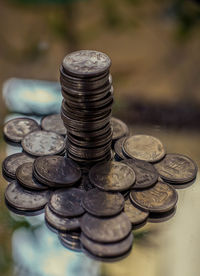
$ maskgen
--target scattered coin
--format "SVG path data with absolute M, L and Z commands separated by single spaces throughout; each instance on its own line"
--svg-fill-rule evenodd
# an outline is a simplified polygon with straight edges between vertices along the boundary
M 125 200 L 124 211 L 127 216 L 132 224 L 132 225 L 136 225 L 141 224 L 147 221 L 148 215 L 149 217 L 149 213 L 148 211 L 144 211 L 140 209 L 133 205 L 129 199 Z
M 35 171 L 34 174 L 37 179 L 42 183 L 51 187 L 67 187 L 71 186 L 77 182 L 81 177 L 81 171 L 78 165 L 76 164 L 71 160 L 61 156 L 44 156 L 36 159 L 34 163 L 34 167 Z
M 80 228 L 80 218 L 74 217 L 76 218 L 67 218 L 61 217 L 52 212 L 48 205 L 46 205 L 45 210 L 45 218 L 48 223 L 53 227 L 57 229 L 59 231 L 65 231 L 63 232 L 75 230 Z
M 98 188 L 105 191 L 123 191 L 128 189 L 132 186 L 135 181 L 135 174 L 133 170 L 128 166 L 125 164 L 113 161 L 108 161 L 110 162 L 99 163 L 92 167 L 90 171 L 89 172 L 89 177 L 91 182 Z
M 122 121 L 114 117 L 111 118 L 111 123 L 113 131 L 113 135 L 112 139 L 115 141 L 127 135 L 128 135 L 129 131 L 127 125 Z
M 3 173 L 4 171 L 5 175 L 13 179 L 15 179 L 15 174 L 18 167 L 22 164 L 27 162 L 31 162 L 33 163 L 35 159 L 29 156 L 25 153 L 15 153 L 17 154 L 13 154 L 5 158 L 2 165 Z
M 82 50 L 80 51 L 72 52 L 65 57 L 63 61 L 63 66 L 65 71 L 73 76 L 73 75 L 82 77 L 95 76 L 100 75 L 105 72 L 108 71 L 111 64 L 110 58 L 105 54 L 103 53 L 91 50 Z
M 119 193 L 111 193 L 100 191 L 97 189 L 92 189 L 85 193 L 82 200 L 82 205 L 85 210 L 89 213 L 95 216 L 102 217 L 112 216 L 117 214 L 121 212 L 124 206 L 124 200 L 123 196 Z
M 132 247 L 133 241 L 133 236 L 132 231 L 126 238 L 121 241 L 113 243 L 109 243 L 105 244 L 90 240 L 87 236 L 82 233 L 80 238 L 82 244 L 88 251 L 96 256 L 103 257 L 114 257 L 119 256 L 125 253 Z
M 5 138 L 13 142 L 19 143 L 24 137 L 24 136 L 33 131 L 41 129 L 40 128 L 38 124 L 35 120 L 27 118 L 14 118 L 16 119 L 9 120 L 4 126 L 3 131 Z
M 131 224 L 127 216 L 126 216 L 123 212 L 118 215 L 114 217 L 108 218 L 98 218 L 91 215 L 87 213 L 83 215 L 81 222 L 81 228 L 83 232 L 86 236 L 92 240 L 97 242 L 108 243 L 117 242 L 123 239 L 128 236 L 128 235 L 131 231 Z
M 160 140 L 152 136 L 146 135 L 136 135 L 126 138 L 123 144 L 123 151 L 129 158 L 133 158 L 149 162 L 156 162 L 162 159 L 165 155 L 165 150 Z
M 54 132 L 60 135 L 66 136 L 66 129 L 61 118 L 60 114 L 53 114 L 44 117 L 41 122 L 41 126 L 43 130 L 48 131 Z
M 119 139 L 115 142 L 114 147 L 114 148 L 116 155 L 115 157 L 117 161 L 123 160 L 126 159 L 126 158 L 123 153 L 122 148 L 123 143 L 126 138 L 127 137 L 123 137 Z
M 33 156 L 55 155 L 64 151 L 65 147 L 64 138 L 58 134 L 53 132 L 49 132 L 41 130 L 42 131 L 35 131 L 30 133 L 23 138 L 22 143 L 23 150 L 29 154 Z
M 129 166 L 134 170 L 136 176 L 136 180 L 134 185 L 133 187 L 134 189 L 138 189 L 147 188 L 152 186 L 157 182 L 158 178 L 158 174 L 156 170 L 153 165 L 145 161 L 138 160 L 134 159 L 127 159 L 122 161 L 122 163 L 124 163 Z
M 63 217 L 76 217 L 81 215 L 85 212 L 81 205 L 81 201 L 83 197 L 85 192 L 82 190 L 75 188 L 69 188 L 67 189 L 59 189 L 54 192 L 51 197 L 49 204 L 49 206 L 54 213 Z
M 35 179 L 33 175 L 33 164 L 32 162 L 28 162 L 19 166 L 16 171 L 16 178 L 20 184 L 26 188 L 36 190 L 43 190 L 48 189 L 48 187 L 42 184 Z
M 159 213 L 166 212 L 170 210 L 175 207 L 176 204 L 178 199 L 178 195 L 175 189 L 169 185 L 165 183 L 157 182 L 156 185 L 146 190 L 136 191 L 138 190 L 132 190 L 130 193 L 130 198 L 133 203 L 140 208 L 145 211 L 151 211 L 149 212 Z
M 8 203 L 13 207 L 20 210 L 25 211 L 34 211 L 42 209 L 45 206 L 49 199 L 51 193 L 49 190 L 41 191 L 33 191 L 25 189 L 21 186 L 14 179 L 7 187 L 5 193 L 5 197 Z
M 195 177 L 196 179 L 197 169 L 197 165 L 188 157 L 181 154 L 175 154 L 171 153 L 166 155 L 165 158 L 158 163 L 154 165 L 160 176 L 163 180 L 176 184 L 181 183 L 186 183 L 192 181 Z

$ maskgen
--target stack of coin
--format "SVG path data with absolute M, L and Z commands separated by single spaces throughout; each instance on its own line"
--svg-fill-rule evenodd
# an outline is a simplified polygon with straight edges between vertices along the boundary
M 83 50 L 74 52 L 66 56 L 64 59 L 60 69 L 60 80 L 62 88 L 62 94 L 64 99 L 62 103 L 61 111 L 61 115 L 64 124 L 67 130 L 67 156 L 75 161 L 86 164 L 108 160 L 111 158 L 111 152 L 112 134 L 110 121 L 111 115 L 111 111 L 113 100 L 113 93 L 112 82 L 109 70 L 111 62 L 108 56 L 100 52 L 87 50 Z

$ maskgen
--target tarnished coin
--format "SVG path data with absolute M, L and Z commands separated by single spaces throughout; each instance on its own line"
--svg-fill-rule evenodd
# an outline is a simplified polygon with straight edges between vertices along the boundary
M 111 193 L 100 191 L 97 189 L 92 189 L 85 193 L 82 200 L 82 205 L 85 210 L 89 213 L 95 216 L 101 217 L 112 216 L 117 214 L 121 212 L 124 206 L 124 199 L 121 193 Z
M 111 65 L 111 61 L 109 57 L 106 54 L 92 50 L 79 50 L 81 51 L 76 51 L 69 54 L 64 58 L 63 63 L 64 70 L 68 73 L 79 77 L 87 77 L 99 75 L 104 73 L 108 70 Z
M 5 204 L 9 211 L 15 214 L 16 215 L 24 216 L 29 217 L 36 216 L 40 215 L 44 213 L 44 209 L 45 208 L 41 209 L 35 211 L 25 210 L 27 211 L 23 210 L 22 210 L 15 208 L 8 203 L 6 199 L 5 200 Z
M 82 189 L 86 191 L 88 191 L 95 188 L 93 184 L 91 183 L 89 178 L 88 175 L 82 175 L 82 177 L 80 183 L 77 187 L 78 188 Z
M 136 135 L 129 137 L 124 141 L 123 146 L 123 151 L 128 157 L 137 159 L 149 162 L 156 162 L 162 159 L 165 155 L 165 150 L 163 145 L 160 140 L 152 136 L 146 135 Z
M 58 134 L 57 133 L 44 131 L 40 130 L 42 131 L 35 131 L 30 133 L 23 138 L 22 143 L 23 150 L 28 153 L 34 156 L 54 155 L 59 154 L 64 151 L 65 147 L 64 138 Z
M 123 143 L 126 138 L 124 137 L 123 137 L 119 139 L 115 142 L 114 146 L 114 150 L 117 156 L 116 155 L 117 159 L 115 160 L 122 160 L 126 159 L 126 158 L 123 153 L 122 148 Z
M 34 167 L 36 174 L 34 172 L 34 174 L 39 181 L 51 187 L 60 187 L 71 186 L 77 182 L 80 179 L 81 175 L 81 171 L 78 165 L 76 164 L 71 160 L 61 156 L 44 156 L 36 159 L 34 163 Z M 38 174 L 39 178 L 37 176 Z
M 48 205 L 46 205 L 45 210 L 45 218 L 48 223 L 53 227 L 60 231 L 65 231 L 63 232 L 75 230 L 80 228 L 80 218 L 67 218 L 61 217 L 52 212 Z
M 81 215 L 85 212 L 81 205 L 81 202 L 85 192 L 82 190 L 75 188 L 70 188 L 66 189 L 59 189 L 54 192 L 51 197 L 49 204 L 49 206 L 54 213 L 63 217 L 76 217 Z
M 35 159 L 29 156 L 25 153 L 17 153 L 12 155 L 11 155 L 5 158 L 2 165 L 3 172 L 9 177 L 13 179 L 15 179 L 15 174 L 18 167 L 24 163 L 28 162 L 32 162 L 33 163 Z
M 128 166 L 125 164 L 113 161 L 107 161 L 109 162 L 99 163 L 92 167 L 90 171 L 89 172 L 89 177 L 91 182 L 98 188 L 105 191 L 123 191 L 128 189 L 132 186 L 135 181 L 135 174 L 133 170 Z
M 191 181 L 196 177 L 197 171 L 197 165 L 188 157 L 181 154 L 175 154 L 171 153 L 166 155 L 165 158 L 158 163 L 154 165 L 159 174 L 161 178 L 168 182 L 175 183 L 175 184 L 180 183 L 186 183 Z
M 93 241 L 88 238 L 87 237 L 87 236 L 82 233 L 80 239 L 82 244 L 88 251 L 96 256 L 103 257 L 114 257 L 119 256 L 123 254 L 129 250 L 132 246 L 133 242 L 133 236 L 132 231 L 126 238 L 121 241 L 113 243 L 106 244 Z
M 159 223 L 167 221 L 172 218 L 175 215 L 176 211 L 176 207 L 175 207 L 170 210 L 166 212 L 162 213 L 150 213 L 148 220 L 148 222 L 155 223 Z
M 38 124 L 35 120 L 27 118 L 16 118 L 9 121 L 4 125 L 3 132 L 6 138 L 11 141 L 14 142 L 20 142 L 24 137 L 24 136 L 33 131 L 41 129 L 40 128 Z
M 122 161 L 122 163 L 124 163 L 131 167 L 134 171 L 136 175 L 136 179 L 135 183 L 133 187 L 134 189 L 138 189 L 150 187 L 156 183 L 158 179 L 158 174 L 156 170 L 153 165 L 145 161 L 138 160 L 134 159 L 127 159 Z
M 66 135 L 66 129 L 61 118 L 60 114 L 53 114 L 44 117 L 41 122 L 41 126 L 43 130 L 48 131 L 54 132 L 60 135 Z
M 46 204 L 49 200 L 51 193 L 49 190 L 41 191 L 33 191 L 25 189 L 16 182 L 18 181 L 12 181 L 7 187 L 5 193 L 5 198 L 10 205 L 17 209 L 27 211 L 33 211 L 42 209 Z
M 64 233 L 60 232 L 58 236 L 60 241 L 64 247 L 65 246 L 68 250 L 69 249 L 73 251 L 79 251 L 77 252 L 81 251 L 81 247 L 80 238 L 79 239 L 80 235 L 79 233 L 79 236 L 74 236 L 73 232 L 72 234 L 68 233 Z
M 112 139 L 115 141 L 127 135 L 128 135 L 129 131 L 127 125 L 122 121 L 114 117 L 112 117 L 111 120 L 111 125 L 113 130 L 113 134 Z
M 176 204 L 178 199 L 178 195 L 175 189 L 169 185 L 165 183 L 157 182 L 156 185 L 146 190 L 137 191 L 133 189 L 130 193 L 130 198 L 133 203 L 137 206 L 143 210 L 158 213 L 166 212 L 170 210 L 175 207 Z
M 130 233 L 131 229 L 131 224 L 128 218 L 125 214 L 124 212 L 123 212 L 118 215 L 114 217 L 108 218 L 98 218 L 91 215 L 87 213 L 83 215 L 81 222 L 81 228 L 84 234 L 89 238 L 97 242 L 108 243 L 117 242 L 125 238 Z
M 141 224 L 146 221 L 149 215 L 149 213 L 148 211 L 144 211 L 140 209 L 133 205 L 129 199 L 125 200 L 124 211 L 127 216 L 132 224 L 132 225 L 136 225 Z

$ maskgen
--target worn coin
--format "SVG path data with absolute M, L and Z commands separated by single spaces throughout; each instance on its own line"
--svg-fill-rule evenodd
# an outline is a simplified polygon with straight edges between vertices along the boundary
M 60 114 L 53 114 L 44 117 L 41 122 L 41 126 L 43 130 L 47 131 L 51 131 L 61 135 L 66 135 L 66 129 L 61 118 Z
M 95 216 L 101 217 L 112 216 L 117 214 L 121 212 L 124 206 L 124 199 L 121 193 L 110 193 L 101 191 L 97 189 L 92 189 L 90 190 L 84 194 L 82 201 L 82 205 L 85 210 L 89 213 Z
M 80 238 L 79 239 L 80 235 L 81 234 L 79 234 L 75 236 L 73 231 L 71 235 L 70 232 L 66 233 L 64 233 L 60 232 L 58 236 L 60 241 L 64 247 L 65 246 L 68 250 L 69 249 L 73 251 L 79 251 L 77 252 L 81 251 L 81 247 Z
M 46 205 L 45 210 L 45 218 L 48 223 L 53 227 L 60 231 L 70 231 L 75 230 L 80 228 L 80 218 L 67 218 L 61 217 L 52 212 L 48 205 Z
M 158 163 L 154 165 L 159 174 L 161 178 L 168 182 L 176 183 L 186 183 L 191 181 L 196 177 L 197 171 L 197 166 L 194 162 L 193 160 L 186 156 L 181 154 L 175 154 L 171 153 L 166 155 L 165 158 Z
M 65 217 L 76 217 L 81 215 L 85 212 L 82 206 L 81 207 L 81 202 L 85 192 L 82 190 L 75 188 L 69 188 L 67 189 L 59 189 L 55 191 L 52 195 L 49 203 L 49 207 L 50 207 L 52 211 L 58 215 Z
M 7 187 L 5 193 L 5 197 L 8 203 L 13 207 L 20 210 L 29 211 L 33 211 L 42 209 L 46 204 L 48 201 L 50 197 L 51 193 L 49 190 L 41 191 L 33 191 L 25 189 L 16 181 L 14 179 Z
M 36 177 L 38 180 L 37 175 L 38 175 L 41 182 L 51 187 L 60 187 L 71 186 L 77 182 L 81 177 L 81 171 L 78 165 L 76 164 L 71 160 L 61 156 L 44 156 L 36 159 L 34 163 L 34 168 L 36 173 Z
M 35 131 L 30 133 L 23 138 L 22 142 L 22 146 L 25 152 L 29 153 L 31 155 L 36 156 L 53 155 L 61 153 L 65 148 L 64 138 L 58 134 L 57 133 L 44 131 L 40 130 L 42 131 Z
M 126 238 L 121 241 L 113 243 L 109 243 L 105 244 L 90 240 L 87 236 L 82 233 L 80 239 L 82 244 L 88 251 L 96 256 L 103 257 L 114 257 L 119 256 L 123 254 L 129 250 L 132 246 L 133 242 L 133 236 L 132 231 Z
M 81 51 L 76 51 L 69 54 L 65 57 L 62 64 L 66 73 L 80 77 L 87 77 L 99 75 L 104 73 L 108 70 L 111 65 L 111 61 L 109 57 L 106 54 L 92 50 L 79 50 Z
M 165 183 L 157 182 L 156 185 L 148 189 L 139 191 L 133 189 L 130 193 L 130 198 L 133 203 L 140 208 L 145 211 L 148 211 L 158 213 L 166 212 L 175 207 L 176 204 L 178 199 L 178 195 L 175 189 L 169 185 Z
M 137 159 L 149 162 L 156 162 L 162 159 L 165 155 L 165 150 L 163 145 L 160 140 L 152 136 L 146 135 L 135 135 L 130 137 L 126 138 L 123 144 L 123 151 L 128 157 Z
M 156 183 L 158 179 L 158 174 L 156 170 L 153 165 L 145 161 L 138 160 L 134 159 L 125 159 L 127 160 L 123 160 L 122 162 L 131 167 L 134 171 L 136 175 L 136 179 L 135 183 L 133 187 L 134 189 L 138 189 L 150 187 Z
M 4 125 L 3 132 L 5 137 L 9 140 L 13 142 L 20 142 L 24 137 L 24 136 L 33 131 L 40 129 L 39 125 L 38 124 L 35 120 L 27 118 L 17 118 L 10 120 Z
M 122 148 L 123 143 L 125 139 L 125 137 L 123 137 L 119 139 L 115 142 L 114 146 L 114 150 L 116 154 L 115 158 L 117 158 L 117 160 L 122 160 L 126 159 L 126 158 L 123 153 Z
M 48 187 L 44 185 L 43 185 L 36 180 L 33 175 L 33 164 L 32 162 L 28 162 L 19 166 L 16 171 L 16 178 L 20 184 L 26 188 L 36 190 L 43 190 L 48 189 Z
M 107 161 L 109 162 L 99 163 L 92 167 L 90 171 L 89 172 L 89 177 L 91 182 L 98 188 L 102 190 L 109 191 L 123 191 L 128 189 L 134 184 L 135 180 L 135 174 L 133 170 L 128 166 L 125 164 L 119 162 L 111 161 Z
M 127 135 L 128 135 L 129 131 L 127 125 L 122 121 L 114 117 L 112 117 L 111 120 L 111 124 L 113 131 L 113 135 L 112 139 L 115 141 Z
M 118 215 L 114 217 L 108 218 L 98 218 L 91 215 L 87 213 L 83 215 L 81 222 L 81 228 L 84 234 L 89 238 L 97 242 L 109 243 L 113 242 L 117 242 L 125 238 L 130 233 L 131 229 L 131 224 L 128 218 L 125 214 L 124 212 L 123 212 Z
M 149 215 L 149 213 L 148 211 L 144 211 L 138 208 L 131 203 L 130 199 L 125 200 L 124 211 L 127 216 L 132 224 L 133 225 L 137 225 L 142 223 L 146 221 Z
M 9 211 L 15 214 L 16 215 L 29 217 L 36 216 L 40 215 L 44 213 L 44 209 L 45 208 L 41 209 L 35 211 L 25 210 L 27 211 L 23 210 L 22 210 L 15 208 L 8 203 L 6 199 L 5 200 L 5 204 Z
M 35 159 L 29 156 L 25 153 L 15 153 L 5 158 L 2 165 L 3 172 L 9 177 L 13 179 L 15 179 L 15 174 L 18 167 L 22 164 L 27 162 L 31 162 L 33 163 Z
M 170 210 L 166 212 L 162 213 L 150 213 L 148 220 L 148 222 L 155 223 L 159 223 L 167 221 L 172 218 L 175 215 L 176 211 L 176 207 L 175 207 Z

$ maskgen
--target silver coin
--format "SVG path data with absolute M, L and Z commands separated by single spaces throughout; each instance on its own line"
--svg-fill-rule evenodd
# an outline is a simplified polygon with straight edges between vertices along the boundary
M 53 114 L 44 117 L 41 122 L 41 126 L 43 130 L 47 131 L 51 131 L 61 135 L 66 135 L 66 129 L 61 118 L 60 114 Z

